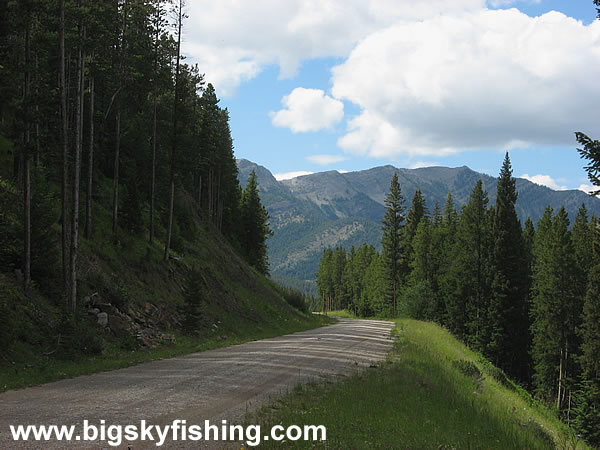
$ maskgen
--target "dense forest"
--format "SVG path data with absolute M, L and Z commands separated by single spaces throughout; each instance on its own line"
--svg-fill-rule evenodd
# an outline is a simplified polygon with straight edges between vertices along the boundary
M 473 188 L 469 202 L 458 211 L 450 193 L 443 207 L 436 203 L 430 212 L 419 189 L 415 192 L 408 212 L 395 173 L 392 179 L 383 220 L 382 253 L 367 244 L 347 251 L 341 247 L 324 250 L 317 275 L 317 282 L 325 310 L 347 309 L 359 316 L 405 316 L 440 323 L 511 376 L 531 389 L 543 401 L 554 406 L 564 419 L 572 424 L 594 445 L 600 444 L 600 369 L 597 356 L 600 350 L 600 296 L 597 271 L 600 267 L 600 235 L 597 218 L 589 216 L 583 204 L 572 224 L 564 208 L 554 212 L 549 206 L 536 227 L 530 219 L 521 227 L 514 208 L 517 196 L 510 160 L 507 153 L 499 178 L 496 205 L 489 205 L 487 194 L 479 180 Z M 598 143 L 577 135 L 584 146 L 582 153 L 600 149 Z
M 62 290 L 72 310 L 77 308 L 77 258 L 80 238 L 94 239 L 94 200 L 112 209 L 112 242 L 118 246 L 120 230 L 147 233 L 149 242 L 164 246 L 164 260 L 179 249 L 180 236 L 191 231 L 176 207 L 184 198 L 194 203 L 199 213 L 214 225 L 262 273 L 268 272 L 264 240 L 268 232 L 267 217 L 258 199 L 256 183 L 250 183 L 243 194 L 238 181 L 227 109 L 221 108 L 213 86 L 206 83 L 197 66 L 186 65 L 181 54 L 181 37 L 186 17 L 182 0 L 174 2 L 162 0 L 72 1 L 29 0 L 1 2 L 0 88 L 1 92 L 0 119 L 3 153 L 0 228 L 1 232 L 0 259 L 2 269 L 21 270 L 25 291 L 33 281 L 39 284 L 55 281 L 54 269 L 61 266 Z M 60 243 L 48 237 L 49 228 L 58 219 L 61 229 Z
M 2 364 L 14 364 L 22 344 L 35 349 L 33 354 L 73 357 L 101 353 L 102 339 L 116 335 L 127 348 L 135 340 L 149 346 L 146 331 L 162 342 L 158 327 L 196 335 L 222 315 L 258 314 L 238 306 L 242 294 L 229 294 L 236 284 L 232 272 L 248 274 L 245 266 L 236 262 L 239 255 L 261 275 L 269 273 L 265 241 L 271 233 L 254 174 L 243 191 L 239 183 L 228 110 L 221 107 L 214 88 L 195 65 L 186 64 L 180 48 L 187 18 L 183 0 L 32 0 L 16 1 L 0 0 L 0 267 L 0 335 Z M 231 260 L 216 268 L 201 255 L 210 248 L 214 259 L 228 254 Z M 283 300 L 273 283 L 263 297 L 275 303 Z M 208 298 L 209 293 L 224 293 L 230 296 L 219 305 Z M 240 284 L 256 282 L 253 275 L 245 275 Z M 208 319 L 205 310 L 212 304 L 214 318 Z M 147 319 L 133 320 L 146 309 Z

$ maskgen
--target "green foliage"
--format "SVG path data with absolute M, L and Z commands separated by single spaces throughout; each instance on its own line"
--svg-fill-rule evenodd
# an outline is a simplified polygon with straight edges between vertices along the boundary
M 577 298 L 573 289 L 575 264 L 573 246 L 569 230 L 569 222 L 566 211 L 562 207 L 556 216 L 552 218 L 550 208 L 539 224 L 534 246 L 534 259 L 531 317 L 532 321 L 531 328 L 533 338 L 531 354 L 533 359 L 536 392 L 547 400 L 556 399 L 558 406 L 565 400 L 566 374 L 576 373 L 576 362 L 572 356 L 577 352 L 578 342 L 576 333 L 581 317 L 582 299 Z
M 403 242 L 403 227 L 405 206 L 398 179 L 397 172 L 394 172 L 390 185 L 390 189 L 384 201 L 386 209 L 384 217 L 382 221 L 383 225 L 382 230 L 383 230 L 382 243 L 383 251 L 382 256 L 384 264 L 386 280 L 386 308 L 396 315 L 401 284 L 406 274 L 403 268 L 405 262 L 405 258 Z
M 420 320 L 430 320 L 434 314 L 436 309 L 436 304 L 432 288 L 427 280 L 421 280 L 410 284 L 403 290 L 399 306 L 399 313 L 404 316 Z
M 581 383 L 579 388 L 575 393 L 574 400 L 576 405 L 573 411 L 575 415 L 573 427 L 589 445 L 596 448 L 600 447 L 600 383 L 587 379 Z
M 482 375 L 478 367 L 474 363 L 473 361 L 461 359 L 459 360 L 452 361 L 452 365 L 460 372 L 468 377 L 471 377 L 477 380 L 481 378 Z
M 132 233 L 139 233 L 143 228 L 144 223 L 143 222 L 141 198 L 139 194 L 138 184 L 136 180 L 134 180 L 127 185 L 127 192 L 123 203 L 122 214 L 122 226 L 128 231 Z
M 488 198 L 479 179 L 473 189 L 469 202 L 463 209 L 458 222 L 454 247 L 451 254 L 451 262 L 443 284 L 446 291 L 447 324 L 455 334 L 473 344 L 479 350 L 483 350 L 487 341 L 487 323 L 490 291 L 491 263 L 491 221 L 489 212 L 487 208 Z
M 187 275 L 184 290 L 184 304 L 182 308 L 182 312 L 184 317 L 182 325 L 185 332 L 189 334 L 197 333 L 202 326 L 206 318 L 206 306 L 207 284 L 201 271 L 193 267 Z
M 126 310 L 124 309 L 131 304 L 131 298 L 127 286 L 121 276 L 113 274 L 111 281 L 106 285 L 106 288 L 111 304 L 121 310 Z
M 288 304 L 296 309 L 301 312 L 305 313 L 309 313 L 309 307 L 312 299 L 302 292 L 296 289 L 289 287 L 280 285 L 273 283 L 275 289 L 284 299 Z
M 575 132 L 578 143 L 584 147 L 577 150 L 582 158 L 587 160 L 588 164 L 584 169 L 587 171 L 590 182 L 596 187 L 600 187 L 600 141 L 592 139 L 583 133 L 579 132 Z M 596 195 L 600 194 L 600 190 L 595 190 L 592 195 Z
M 75 317 L 67 311 L 63 311 L 59 325 L 58 346 L 57 356 L 62 359 L 73 360 L 86 356 L 101 354 L 104 348 L 104 342 L 97 326 L 85 317 Z
M 512 167 L 507 153 L 498 179 L 496 205 L 493 218 L 493 272 L 490 301 L 487 319 L 489 323 L 489 339 L 486 350 L 486 355 L 513 377 L 523 380 L 527 380 L 529 334 L 528 329 L 528 298 L 527 294 L 528 274 L 522 269 L 526 266 L 527 260 L 524 250 L 521 225 L 515 209 L 515 204 L 517 199 L 516 180 L 512 176 Z
M 54 292 L 53 280 L 56 276 L 59 252 L 57 239 L 53 227 L 58 219 L 58 207 L 57 200 L 47 179 L 46 169 L 39 168 L 32 171 L 31 178 L 31 264 L 32 279 L 49 292 Z M 3 271 L 21 269 L 23 262 L 23 212 L 23 194 L 10 183 L 5 181 L 0 188 L 0 265 Z
M 417 189 L 413 197 L 411 205 L 406 218 L 406 224 L 404 228 L 404 234 L 406 253 L 407 253 L 406 257 L 410 260 L 412 249 L 412 241 L 417 231 L 417 229 L 423 218 L 426 217 L 427 211 L 425 198 L 424 198 L 420 189 Z
M 262 274 L 268 274 L 269 270 L 266 241 L 273 233 L 269 225 L 269 217 L 267 212 L 260 200 L 255 172 L 253 171 L 250 175 L 248 182 L 242 193 L 240 211 L 241 211 L 242 235 L 241 241 L 243 253 L 248 263 L 254 267 Z

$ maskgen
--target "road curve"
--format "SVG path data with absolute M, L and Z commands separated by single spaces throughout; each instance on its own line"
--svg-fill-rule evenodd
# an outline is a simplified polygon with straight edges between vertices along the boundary
M 143 419 L 152 424 L 169 424 L 176 419 L 186 419 L 188 424 L 203 424 L 206 418 L 218 424 L 222 418 L 238 424 L 245 412 L 255 408 L 271 397 L 285 392 L 294 386 L 322 376 L 347 374 L 358 368 L 367 366 L 383 359 L 392 346 L 391 330 L 394 326 L 393 322 L 340 319 L 338 323 L 325 327 L 264 340 L 147 363 L 123 369 L 55 382 L 32 388 L 0 394 L 0 448 L 63 448 L 68 446 L 68 442 L 14 442 L 8 425 L 81 425 L 84 419 L 96 424 L 105 419 L 105 424 L 138 424 Z M 164 448 L 185 448 L 185 442 L 167 442 Z M 131 448 L 157 448 L 147 442 L 143 445 L 132 444 Z M 83 441 L 71 444 L 78 448 L 86 447 Z M 101 445 L 97 442 L 86 445 L 91 448 Z

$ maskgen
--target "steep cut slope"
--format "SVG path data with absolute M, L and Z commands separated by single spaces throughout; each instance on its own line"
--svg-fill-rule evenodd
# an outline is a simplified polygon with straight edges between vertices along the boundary
M 149 245 L 146 230 L 134 233 L 123 230 L 115 244 L 111 232 L 111 212 L 100 203 L 94 203 L 95 225 L 93 239 L 82 239 L 78 267 L 79 304 L 78 319 L 71 322 L 65 315 L 58 287 L 55 294 L 46 286 L 43 292 L 34 289 L 29 298 L 24 297 L 18 283 L 19 272 L 0 272 L 0 390 L 35 384 L 59 378 L 129 365 L 140 361 L 293 332 L 318 326 L 321 321 L 310 314 L 295 309 L 286 302 L 283 290 L 249 266 L 217 230 L 197 215 L 195 203 L 182 192 L 177 205 L 179 223 L 187 224 L 176 243 L 177 253 L 166 264 L 163 260 L 163 243 L 157 240 Z M 195 326 L 183 333 L 190 313 L 186 301 L 191 298 L 194 305 Z M 51 274 L 59 287 L 60 269 L 57 263 Z M 110 189 L 110 180 L 99 181 L 98 191 Z M 52 238 L 58 240 L 59 230 L 56 226 Z

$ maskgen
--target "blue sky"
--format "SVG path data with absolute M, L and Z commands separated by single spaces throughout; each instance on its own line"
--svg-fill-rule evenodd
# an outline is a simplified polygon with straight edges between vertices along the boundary
M 454 167 L 465 165 L 494 176 L 499 172 L 504 152 L 509 150 L 515 174 L 558 189 L 576 189 L 588 184 L 573 133 L 581 130 L 596 138 L 600 136 L 599 106 L 600 99 L 600 26 L 592 0 L 453 0 L 293 0 L 219 1 L 189 0 L 184 50 L 189 61 L 198 63 L 208 82 L 214 83 L 223 105 L 229 109 L 236 156 L 257 162 L 277 174 L 331 170 L 352 171 L 388 164 L 403 167 L 438 165 Z

